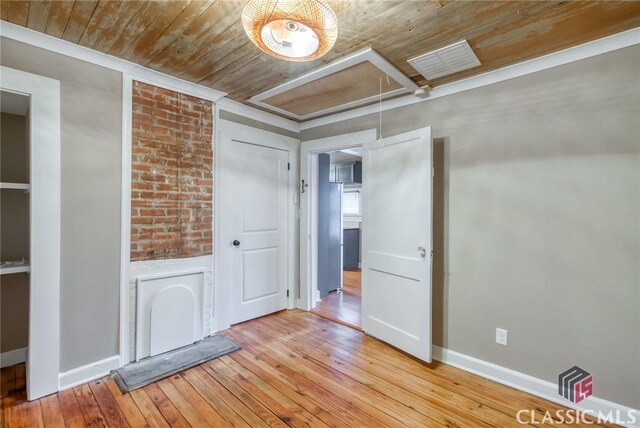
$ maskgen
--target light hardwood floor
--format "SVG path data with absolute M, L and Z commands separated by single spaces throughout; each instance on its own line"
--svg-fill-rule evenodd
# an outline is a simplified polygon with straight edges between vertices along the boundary
M 555 404 L 440 363 L 424 364 L 358 331 L 303 311 L 295 310 L 275 314 L 237 325 L 222 333 L 238 343 L 241 350 L 123 395 L 109 376 L 32 402 L 25 402 L 23 394 L 13 392 L 2 400 L 2 425 L 13 427 L 80 427 L 85 426 L 140 427 L 144 426 L 205 427 L 209 426 L 262 427 L 310 426 L 409 427 L 449 426 L 466 427 L 501 427 L 520 426 L 514 417 L 519 409 L 555 410 L 563 408 Z
M 11 393 L 22 393 L 26 387 L 26 367 L 24 363 L 0 369 L 0 377 L 1 381 L 0 394 L 0 398 L 3 398 L 7 396 Z
M 320 300 L 317 306 L 311 311 L 323 317 L 346 325 L 361 330 L 361 269 L 343 271 L 343 291 L 331 291 L 328 296 Z

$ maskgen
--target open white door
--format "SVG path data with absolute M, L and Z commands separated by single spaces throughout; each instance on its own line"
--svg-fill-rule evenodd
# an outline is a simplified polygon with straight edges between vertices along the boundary
M 365 332 L 427 362 L 431 362 L 431 313 L 432 189 L 432 149 L 431 128 L 428 127 L 364 145 L 363 162 L 363 183 L 364 199 L 363 222 L 363 255 L 362 326 Z

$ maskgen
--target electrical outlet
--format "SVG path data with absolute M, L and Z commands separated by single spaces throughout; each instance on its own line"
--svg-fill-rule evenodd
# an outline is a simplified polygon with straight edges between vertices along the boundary
M 508 331 L 504 329 L 498 328 L 496 328 L 496 343 L 502 345 L 507 346 L 507 339 Z

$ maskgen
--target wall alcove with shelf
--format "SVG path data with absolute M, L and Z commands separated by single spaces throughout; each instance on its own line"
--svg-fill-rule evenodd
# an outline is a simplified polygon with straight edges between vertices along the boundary
M 1 362 L 2 368 L 25 362 L 28 348 L 30 273 L 29 259 L 30 251 L 30 207 L 29 100 L 28 96 L 3 91 L 0 95 L 1 104 L 0 149 L 0 315 L 0 352 L 2 356 Z

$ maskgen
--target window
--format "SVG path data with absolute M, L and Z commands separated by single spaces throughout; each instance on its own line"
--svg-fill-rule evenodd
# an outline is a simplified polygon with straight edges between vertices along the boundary
M 350 216 L 361 216 L 361 207 L 360 190 L 347 190 L 343 192 L 343 215 Z

